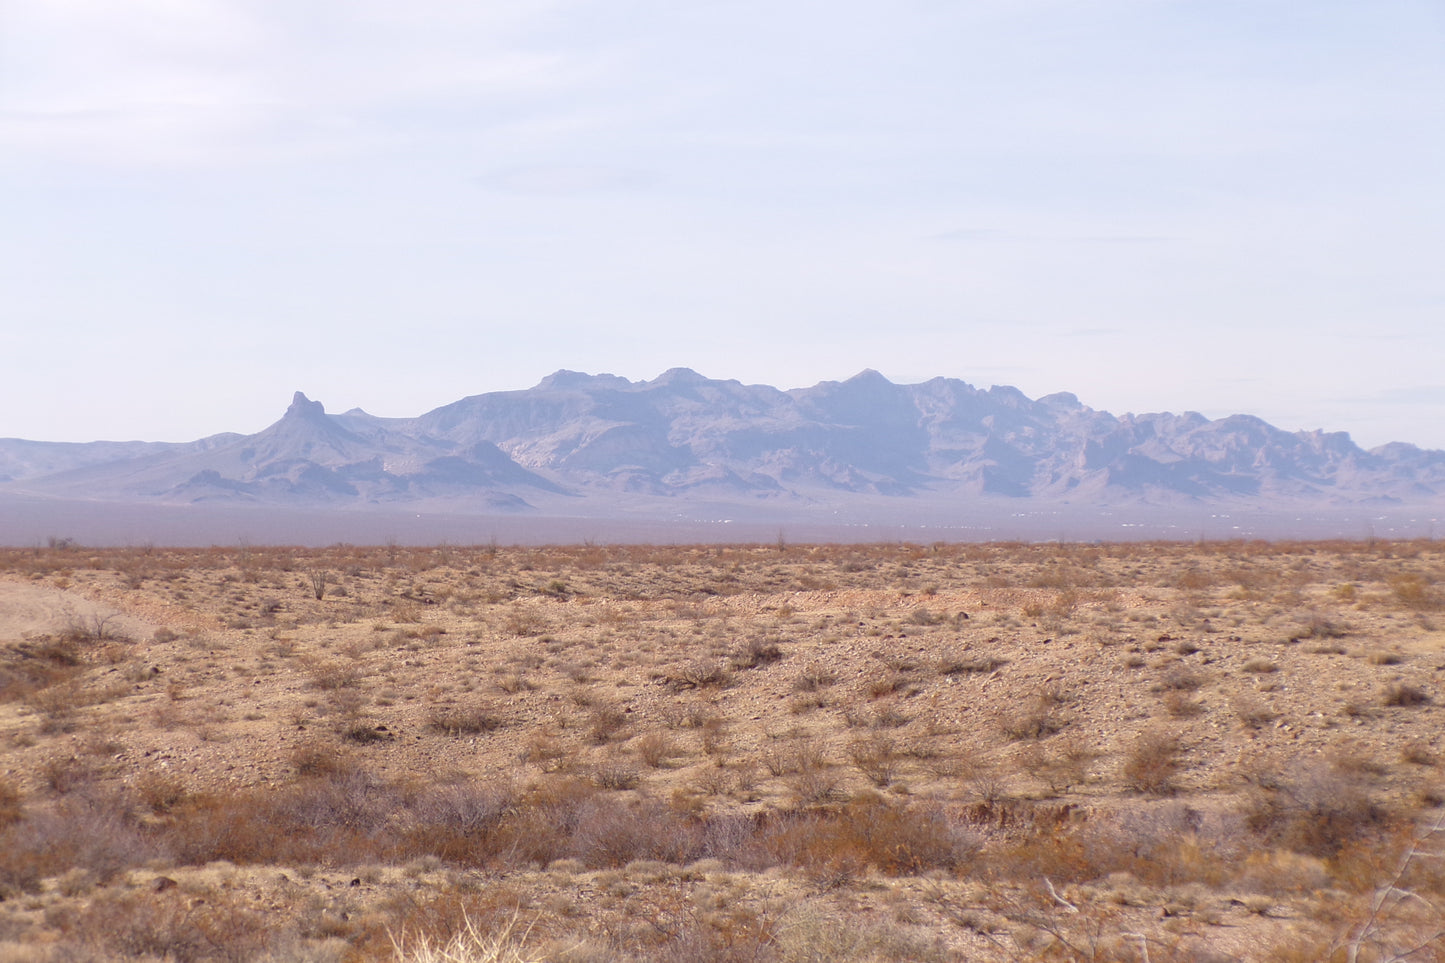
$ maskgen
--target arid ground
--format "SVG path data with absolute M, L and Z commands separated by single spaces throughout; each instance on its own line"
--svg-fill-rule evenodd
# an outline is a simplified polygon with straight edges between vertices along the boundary
M 1436 960 L 1445 958 L 1445 696 L 1445 548 L 1435 542 L 790 545 L 379 548 L 90 549 L 68 544 L 0 552 L 0 961 L 203 960 L 359 961 L 421 958 L 470 926 L 479 938 L 465 959 L 612 960 Z

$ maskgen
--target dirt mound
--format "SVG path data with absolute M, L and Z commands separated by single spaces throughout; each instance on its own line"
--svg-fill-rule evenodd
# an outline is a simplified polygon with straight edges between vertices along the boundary
M 125 612 L 111 605 L 93 600 L 77 592 L 29 582 L 0 581 L 0 644 L 15 642 L 41 635 L 76 634 L 90 636 L 110 635 L 137 638 L 153 633 L 156 627 L 147 620 Z

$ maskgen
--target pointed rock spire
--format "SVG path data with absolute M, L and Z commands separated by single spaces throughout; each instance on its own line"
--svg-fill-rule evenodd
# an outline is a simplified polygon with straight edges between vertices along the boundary
M 324 405 L 318 401 L 311 401 L 302 391 L 296 391 L 291 404 L 286 412 L 286 418 L 296 418 L 313 419 L 325 415 Z

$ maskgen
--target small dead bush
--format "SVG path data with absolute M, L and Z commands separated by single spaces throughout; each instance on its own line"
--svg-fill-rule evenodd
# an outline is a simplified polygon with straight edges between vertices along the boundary
M 333 777 L 353 771 L 356 763 L 334 743 L 318 741 L 310 741 L 293 749 L 290 755 L 291 765 L 298 776 L 307 777 Z
M 1241 724 L 1247 728 L 1258 729 L 1278 719 L 1279 713 L 1252 694 L 1242 693 L 1233 697 L 1231 703 L 1235 713 Z
M 676 745 L 665 732 L 653 731 L 642 734 L 632 741 L 632 745 L 641 760 L 651 768 L 662 768 L 678 753 Z
M 1181 748 L 1178 738 L 1173 734 L 1156 730 L 1145 732 L 1135 739 L 1127 752 L 1122 769 L 1122 775 L 1127 785 L 1133 790 L 1152 795 L 1170 795 L 1176 790 L 1175 779 L 1182 767 Z
M 801 669 L 794 680 L 793 687 L 795 691 L 807 693 L 831 686 L 838 680 L 835 671 L 829 667 L 820 663 L 810 663 Z
M 780 645 L 774 640 L 756 638 L 750 640 L 738 649 L 731 658 L 732 668 L 740 670 L 753 669 L 773 664 L 783 659 L 785 655 Z
M 896 742 L 891 736 L 881 733 L 875 733 L 852 741 L 848 746 L 847 753 L 850 760 L 875 786 L 885 787 L 892 783 L 897 775 L 901 755 Z
M 1193 718 L 1203 714 L 1205 710 L 1205 706 L 1200 700 L 1182 692 L 1174 691 L 1168 691 L 1162 698 L 1162 703 L 1168 715 L 1173 718 Z
M 628 716 L 621 708 L 613 704 L 603 704 L 594 707 L 588 717 L 587 728 L 589 738 L 595 745 L 603 745 L 615 739 L 628 723 Z
M 1333 766 L 1315 763 L 1299 765 L 1284 773 L 1254 774 L 1252 795 L 1244 813 L 1247 826 L 1268 843 L 1286 847 L 1296 852 L 1327 859 L 1337 856 L 1348 847 L 1369 845 L 1385 839 L 1391 832 L 1397 820 L 1396 813 L 1370 794 L 1368 780 Z
M 1050 687 L 1037 692 L 1017 706 L 1001 710 L 997 717 L 997 723 L 1001 732 L 1011 740 L 1039 739 L 1060 732 L 1067 727 L 1069 720 L 1062 714 L 1062 707 L 1068 701 L 1068 697 L 1061 689 Z
M 463 705 L 433 706 L 428 713 L 428 728 L 452 736 L 473 735 L 495 731 L 504 725 L 504 718 L 490 703 L 478 701 Z
M 969 674 L 984 674 L 991 673 L 1008 664 L 1008 660 L 992 656 L 973 654 L 956 650 L 949 650 L 940 654 L 937 663 L 937 673 L 946 676 Z
M 208 892 L 201 899 L 175 890 L 161 894 L 105 894 L 88 904 L 76 921 L 75 930 L 87 944 L 106 953 L 129 959 L 164 959 L 184 963 L 207 961 L 238 963 L 261 958 L 277 933 L 276 923 L 251 910 L 229 894 L 219 891 Z
M 609 759 L 595 764 L 590 771 L 591 782 L 599 789 L 608 790 L 628 790 L 636 788 L 641 780 L 641 775 L 635 766 L 623 760 Z
M 1415 707 L 1429 704 L 1432 700 L 1430 694 L 1421 686 L 1404 682 L 1396 682 L 1387 686 L 1382 696 L 1382 704 L 1387 707 Z
M 674 687 L 680 689 L 700 688 L 710 686 L 724 687 L 732 680 L 730 674 L 725 664 L 714 660 L 703 659 L 692 661 L 681 667 L 673 681 Z

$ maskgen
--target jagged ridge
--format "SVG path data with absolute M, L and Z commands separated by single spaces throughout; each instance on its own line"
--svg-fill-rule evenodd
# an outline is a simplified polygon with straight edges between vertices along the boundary
M 1281 431 L 1254 417 L 1238 415 L 1212 421 L 1194 412 L 1116 416 L 1087 407 L 1069 393 L 1032 400 L 1010 386 L 981 389 L 951 378 L 898 386 L 871 369 L 844 381 L 791 390 L 708 378 L 678 367 L 649 382 L 559 370 L 531 389 L 474 395 L 411 419 L 379 419 L 357 409 L 335 416 L 298 391 L 281 420 L 253 436 L 222 435 L 183 445 L 95 443 L 91 446 L 0 440 L 0 471 L 12 477 L 6 488 L 66 496 L 171 502 L 315 503 L 361 507 L 416 502 L 487 511 L 516 510 L 569 496 L 638 495 L 735 501 L 885 496 L 892 499 L 1029 498 L 1094 503 L 1227 499 L 1347 502 L 1429 500 L 1445 494 L 1445 454 L 1397 442 L 1366 452 L 1341 433 Z

